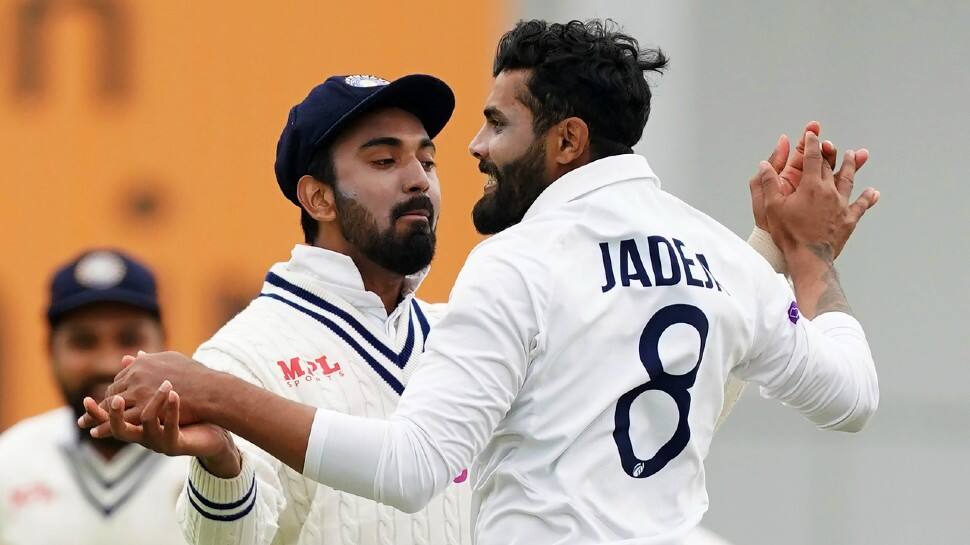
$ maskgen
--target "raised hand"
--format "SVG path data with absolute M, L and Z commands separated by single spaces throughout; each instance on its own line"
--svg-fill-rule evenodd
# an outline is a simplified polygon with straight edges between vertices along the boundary
M 819 122 L 811 121 L 807 125 L 792 154 L 787 136 L 782 134 L 766 164 L 778 175 L 778 188 L 782 195 L 790 195 L 801 183 L 804 163 L 806 138 L 809 133 L 819 137 L 821 128 Z M 764 161 L 757 172 L 748 182 L 752 200 L 752 210 L 756 227 L 762 230 L 771 232 L 766 216 L 766 196 L 762 180 Z M 852 154 L 852 162 L 843 161 L 843 165 L 835 175 L 839 187 L 851 193 L 855 174 L 868 161 L 869 153 L 866 149 L 849 150 L 846 155 Z M 838 150 L 829 140 L 821 142 L 820 148 L 822 159 L 831 171 L 835 169 Z M 845 242 L 835 249 L 833 258 L 838 256 Z
M 869 187 L 853 203 L 849 203 L 856 166 L 856 153 L 851 150 L 847 151 L 838 174 L 833 173 L 831 165 L 824 159 L 817 135 L 807 131 L 801 182 L 790 194 L 783 190 L 784 183 L 768 162 L 762 162 L 759 171 L 765 197 L 766 219 L 773 240 L 783 253 L 794 285 L 800 311 L 810 319 L 822 313 L 832 311 L 851 312 L 833 264 L 834 258 L 839 254 L 864 213 L 878 202 L 879 192 Z
M 821 128 L 819 123 L 811 120 L 806 126 L 793 154 L 791 152 L 789 139 L 785 133 L 781 135 L 767 161 L 782 180 L 782 190 L 789 195 L 799 183 L 801 177 L 804 149 L 804 133 L 811 132 L 819 136 Z M 761 182 L 760 173 L 756 173 L 749 181 L 749 187 L 752 199 L 752 209 L 756 226 L 760 229 L 767 231 L 768 227 L 765 218 L 764 194 Z
M 857 152 L 849 150 L 845 153 L 842 166 L 837 173 L 833 173 L 831 164 L 823 158 L 818 136 L 811 132 L 805 133 L 804 169 L 798 187 L 789 193 L 784 187 L 785 183 L 768 162 L 762 162 L 759 172 L 765 197 L 767 226 L 776 245 L 785 253 L 798 247 L 827 247 L 833 259 L 839 254 L 864 213 L 878 201 L 879 194 L 874 188 L 867 188 L 854 203 L 848 203 L 854 182 Z M 862 151 L 863 156 L 868 158 L 868 152 Z

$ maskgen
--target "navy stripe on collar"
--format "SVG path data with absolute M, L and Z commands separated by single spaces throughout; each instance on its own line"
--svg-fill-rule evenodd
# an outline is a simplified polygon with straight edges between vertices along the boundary
M 404 387 L 399 380 L 392 375 L 365 349 L 352 337 L 331 320 L 326 317 L 276 294 L 268 293 L 261 293 L 259 297 L 267 297 L 281 302 L 314 319 L 327 327 L 357 352 L 384 381 L 399 395 L 403 393 Z
M 121 474 L 114 480 L 109 480 L 95 467 L 90 459 L 79 450 L 72 454 L 76 459 L 79 465 L 79 469 L 86 469 L 88 474 L 98 482 L 104 489 L 109 490 L 127 477 L 133 474 L 138 468 L 150 458 L 153 452 L 146 449 L 143 452 L 139 453 L 137 458 L 129 466 L 126 472 Z
M 148 463 L 141 463 L 140 459 L 138 465 L 114 482 L 123 480 L 134 475 L 123 494 L 115 502 L 108 504 L 101 501 L 96 492 L 87 483 L 82 475 L 85 471 L 81 466 L 76 453 L 67 445 L 62 445 L 61 449 L 68 462 L 70 471 L 83 496 L 91 506 L 101 512 L 104 517 L 110 517 L 114 512 L 125 504 L 142 486 L 149 477 L 154 474 L 153 469 L 160 462 L 162 457 L 149 452 L 150 456 L 146 457 Z
M 423 312 L 415 299 L 412 299 L 412 305 L 419 322 L 422 332 L 424 343 L 426 344 L 430 330 L 430 326 Z
M 403 369 L 406 365 L 412 354 L 414 346 L 414 334 L 412 321 L 409 313 L 408 326 L 408 334 L 402 351 L 398 354 L 378 339 L 363 325 L 349 313 L 331 303 L 301 287 L 292 284 L 273 272 L 268 272 L 265 279 L 266 282 L 308 302 L 338 317 L 349 325 L 373 347 L 397 366 Z

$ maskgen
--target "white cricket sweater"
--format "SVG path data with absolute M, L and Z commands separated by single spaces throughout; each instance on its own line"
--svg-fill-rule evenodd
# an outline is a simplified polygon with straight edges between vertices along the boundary
M 318 248 L 297 245 L 290 261 L 272 266 L 259 297 L 199 348 L 194 357 L 211 368 L 233 374 L 291 400 L 352 415 L 381 418 L 392 414 L 440 310 L 412 296 L 426 272 L 408 278 L 404 298 L 389 317 L 379 296 L 365 290 L 358 271 L 349 257 Z M 195 544 L 269 545 L 326 544 L 470 544 L 469 516 L 470 494 L 466 471 L 445 493 L 414 515 L 314 483 L 239 437 L 235 438 L 243 453 L 243 471 L 237 478 L 224 480 L 209 474 L 193 458 L 188 485 L 180 498 L 178 508 L 186 538 Z

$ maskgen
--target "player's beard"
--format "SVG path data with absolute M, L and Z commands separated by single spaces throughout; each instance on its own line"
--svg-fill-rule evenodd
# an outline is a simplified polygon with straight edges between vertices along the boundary
M 404 276 L 416 273 L 429 265 L 434 255 L 436 243 L 436 237 L 433 223 L 434 211 L 430 198 L 425 195 L 416 196 L 395 206 L 390 213 L 390 226 L 381 232 L 373 215 L 365 208 L 350 197 L 337 190 L 335 194 L 339 225 L 345 238 L 368 259 L 385 269 Z M 396 221 L 405 214 L 416 209 L 427 210 L 429 214 L 429 222 L 410 222 L 407 233 L 397 234 Z
M 548 185 L 545 169 L 545 146 L 542 138 L 537 138 L 519 158 L 501 167 L 485 160 L 480 161 L 479 170 L 493 178 L 497 184 L 493 192 L 485 194 L 475 205 L 472 212 L 473 222 L 478 232 L 485 235 L 496 234 L 511 226 L 520 222 L 529 208 Z
M 74 413 L 75 419 L 79 419 L 85 412 L 82 400 L 86 397 L 91 397 L 100 404 L 104 397 L 106 386 L 111 384 L 114 380 L 114 376 L 100 376 L 96 375 L 87 378 L 83 384 L 77 388 L 72 390 L 59 381 L 59 386 L 66 401 Z M 96 439 L 91 437 L 89 431 L 79 429 L 79 436 L 82 441 L 90 441 L 110 450 L 119 450 L 128 443 L 110 437 Z

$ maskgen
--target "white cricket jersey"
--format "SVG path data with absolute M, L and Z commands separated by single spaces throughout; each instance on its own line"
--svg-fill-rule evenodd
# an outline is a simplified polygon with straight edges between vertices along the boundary
M 701 526 L 698 526 L 688 534 L 684 541 L 684 545 L 732 545 L 732 544 L 713 532 Z
M 185 545 L 173 508 L 186 479 L 187 461 L 154 453 L 138 445 L 127 445 L 108 462 L 87 442 L 82 442 L 73 411 L 66 406 L 22 421 L 0 435 L 0 545 L 103 545 L 108 544 Z
M 194 357 L 211 368 L 231 373 L 288 399 L 353 415 L 381 418 L 391 415 L 422 351 L 430 328 L 440 313 L 440 306 L 421 302 L 412 295 L 426 273 L 409 276 L 403 300 L 389 316 L 380 297 L 365 290 L 358 270 L 348 256 L 298 244 L 290 261 L 272 266 L 259 297 L 199 348 Z M 194 544 L 240 545 L 399 544 L 470 544 L 469 510 L 471 494 L 467 471 L 457 470 L 450 488 L 419 512 L 410 514 L 316 484 L 248 442 L 236 437 L 243 454 L 243 472 L 235 479 L 217 479 L 193 459 L 189 483 L 178 504 L 187 538 Z
M 435 328 L 419 368 L 391 419 L 371 422 L 318 409 L 308 447 L 305 474 L 330 485 L 407 509 L 418 509 L 448 483 L 448 476 L 474 459 L 473 529 L 478 545 L 607 543 L 680 544 L 700 520 L 708 505 L 703 464 L 723 402 L 724 386 L 730 374 L 760 384 L 763 394 L 792 406 L 823 429 L 858 430 L 873 412 L 879 398 L 874 367 L 861 326 L 849 314 L 825 313 L 811 321 L 799 316 L 789 284 L 743 241 L 712 219 L 665 192 L 643 157 L 627 154 L 595 161 L 558 179 L 539 196 L 520 223 L 481 243 L 470 255 L 452 291 L 447 312 Z M 335 453 L 356 453 L 357 465 L 351 468 L 331 463 Z

